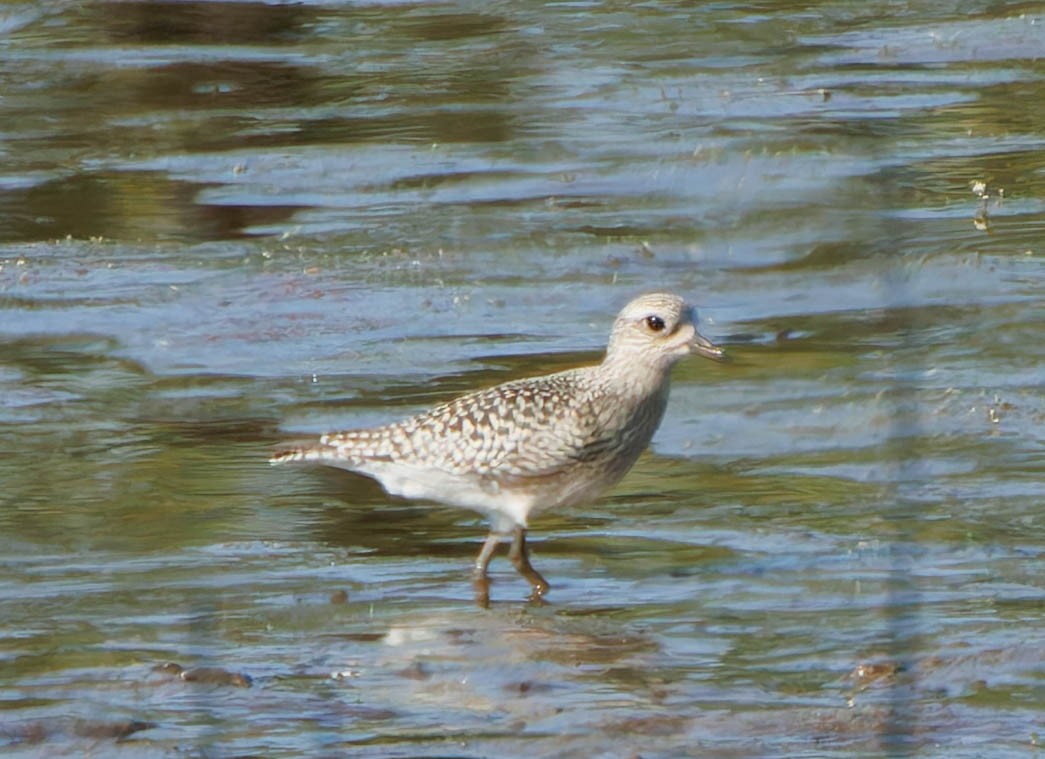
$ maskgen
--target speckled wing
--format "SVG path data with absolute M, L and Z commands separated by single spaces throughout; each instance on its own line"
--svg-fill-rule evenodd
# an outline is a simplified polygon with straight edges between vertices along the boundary
M 364 470 L 368 464 L 381 461 L 439 470 L 452 475 L 506 480 L 549 476 L 590 458 L 611 443 L 605 403 L 599 403 L 602 392 L 588 381 L 583 369 L 505 384 L 468 394 L 419 415 L 382 427 L 323 435 L 320 446 L 334 451 L 350 467 L 354 461 Z

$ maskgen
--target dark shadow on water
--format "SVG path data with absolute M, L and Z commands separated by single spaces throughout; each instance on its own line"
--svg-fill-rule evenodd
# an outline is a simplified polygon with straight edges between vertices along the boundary
M 165 173 L 147 172 L 79 174 L 38 184 L 23 190 L 0 192 L 0 242 L 19 242 L 45 239 L 136 238 L 140 240 L 226 240 L 255 236 L 251 229 L 285 223 L 307 206 L 278 204 L 267 205 L 201 204 L 198 199 L 201 192 L 216 185 L 174 180 Z M 137 209 L 131 217 L 126 214 L 128 206 Z

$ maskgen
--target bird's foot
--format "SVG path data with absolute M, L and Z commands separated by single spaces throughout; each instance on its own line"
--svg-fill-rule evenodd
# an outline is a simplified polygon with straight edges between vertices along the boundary
M 473 586 L 475 593 L 475 600 L 477 605 L 483 609 L 488 609 L 490 605 L 489 591 L 490 583 L 490 578 L 484 573 L 479 573 L 478 571 L 473 574 Z

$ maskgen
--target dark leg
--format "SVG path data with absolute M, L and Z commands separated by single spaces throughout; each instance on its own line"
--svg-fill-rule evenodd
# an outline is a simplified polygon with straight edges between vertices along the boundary
M 540 601 L 549 589 L 549 584 L 531 565 L 526 547 L 526 529 L 518 525 L 514 528 L 512 541 L 509 553 L 509 557 L 514 567 L 531 585 L 533 589 L 530 597 L 530 601 Z
M 486 539 L 474 565 L 473 574 L 473 583 L 476 594 L 476 603 L 483 608 L 489 608 L 489 581 L 487 570 L 494 553 L 500 542 L 502 536 L 492 531 Z

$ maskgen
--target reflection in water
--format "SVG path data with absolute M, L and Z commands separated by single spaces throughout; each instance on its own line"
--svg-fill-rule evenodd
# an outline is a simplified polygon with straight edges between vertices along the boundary
M 89 174 L 51 180 L 26 189 L 24 193 L 8 192 L 0 201 L 0 208 L 7 208 L 6 221 L 0 221 L 0 236 L 9 241 L 27 241 L 68 236 L 79 238 L 104 238 L 143 237 L 156 240 L 194 238 L 201 239 L 231 239 L 247 234 L 246 230 L 269 225 L 288 223 L 301 206 L 287 205 L 271 205 L 197 204 L 196 197 L 210 185 L 198 183 L 172 181 L 162 173 L 146 171 L 137 173 Z
M 897 13 L 884 3 L 765 7 L 657 3 L 634 7 L 518 4 L 473 12 L 447 6 L 136 2 L 3 8 L 0 126 L 0 611 L 5 701 L 0 746 L 14 754 L 154 753 L 599 756 L 924 754 L 941 756 L 1020 755 L 1039 743 L 1042 618 L 1040 247 L 1045 227 L 1042 88 L 1040 19 L 1027 6 L 927 4 Z M 538 519 L 537 561 L 560 581 L 547 608 L 504 600 L 485 614 L 473 609 L 463 570 L 484 527 L 470 514 L 391 500 L 369 481 L 346 474 L 275 474 L 264 461 L 286 433 L 386 423 L 476 387 L 589 362 L 600 351 L 611 316 L 637 291 L 683 291 L 697 302 L 710 337 L 732 347 L 732 365 L 682 364 L 653 450 L 606 499 Z M 507 567 L 494 567 L 495 599 L 524 598 L 526 587 Z

